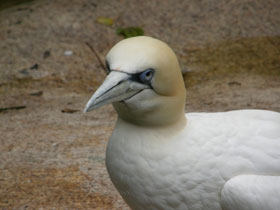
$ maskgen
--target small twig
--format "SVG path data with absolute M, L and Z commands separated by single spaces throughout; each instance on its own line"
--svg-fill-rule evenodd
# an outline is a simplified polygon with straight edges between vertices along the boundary
M 94 48 L 87 42 L 85 42 L 88 47 L 89 47 L 96 57 L 100 65 L 103 69 L 105 72 L 106 74 L 106 71 L 107 73 L 106 68 L 100 58 L 98 54 Z
M 17 110 L 26 108 L 26 106 L 17 106 L 13 107 L 8 107 L 0 108 L 0 112 L 11 110 Z
M 74 113 L 80 111 L 76 109 L 64 108 L 66 109 L 61 110 L 62 113 Z
M 38 92 L 29 93 L 29 95 L 34 96 L 41 96 L 43 93 L 43 91 L 36 91 Z

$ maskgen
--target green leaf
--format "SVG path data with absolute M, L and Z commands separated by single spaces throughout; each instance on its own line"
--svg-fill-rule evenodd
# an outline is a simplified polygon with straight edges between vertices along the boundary
M 129 27 L 125 28 L 117 28 L 116 33 L 119 35 L 124 36 L 122 37 L 127 38 L 131 37 L 144 35 L 144 30 L 142 28 L 138 27 Z
M 99 17 L 99 19 L 98 17 L 96 21 L 101 24 L 109 26 L 112 26 L 114 23 L 114 19 L 105 17 Z

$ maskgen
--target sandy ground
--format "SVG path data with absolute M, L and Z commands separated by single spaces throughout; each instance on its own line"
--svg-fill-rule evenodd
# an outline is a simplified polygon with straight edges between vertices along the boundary
M 256 108 L 280 111 L 280 2 L 276 0 L 241 1 L 197 0 L 179 1 L 126 1 L 56 0 L 58 1 L 36 0 L 0 10 L 0 167 L 0 209 L 128 209 L 109 180 L 104 163 L 105 149 L 116 119 L 116 114 L 110 104 L 88 114 L 83 114 L 82 111 L 88 99 L 106 76 L 96 58 L 84 42 L 90 42 L 102 59 L 113 44 L 122 38 L 115 33 L 117 27 L 141 26 L 147 35 L 157 37 L 169 43 L 178 56 L 183 70 L 187 91 L 186 111 L 222 111 L 236 109 Z M 116 19 L 113 27 L 96 23 L 97 17 L 108 17 Z M 18 109 L 2 110 L 10 107 L 18 107 Z M 71 51 L 70 55 L 65 55 L 65 51 Z

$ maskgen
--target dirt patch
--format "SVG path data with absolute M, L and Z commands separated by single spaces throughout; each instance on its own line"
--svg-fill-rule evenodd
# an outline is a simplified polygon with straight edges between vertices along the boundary
M 237 39 L 210 45 L 204 48 L 194 49 L 189 49 L 185 51 L 186 55 L 182 61 L 187 67 L 186 72 L 184 76 L 187 89 L 187 111 L 221 111 L 237 109 L 264 109 L 280 111 L 280 57 L 280 36 L 274 37 L 265 37 Z
M 82 186 L 85 181 L 91 181 L 93 178 L 81 172 L 77 166 L 73 167 L 61 168 L 47 168 L 43 169 L 21 168 L 6 168 L 2 169 L 0 183 L 1 187 L 0 192 L 0 206 L 4 208 L 23 209 L 36 207 L 37 208 L 50 209 L 63 207 L 65 209 L 69 208 L 73 209 L 97 209 L 101 206 L 108 209 L 113 209 L 112 201 L 113 203 L 113 198 L 107 195 L 95 192 L 89 192 L 85 189 Z

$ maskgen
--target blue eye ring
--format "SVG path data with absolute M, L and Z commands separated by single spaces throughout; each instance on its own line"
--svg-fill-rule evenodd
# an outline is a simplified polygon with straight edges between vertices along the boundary
M 140 79 L 143 83 L 148 84 L 150 83 L 154 75 L 154 69 L 150 69 L 152 68 L 148 69 L 140 73 L 139 76 Z

